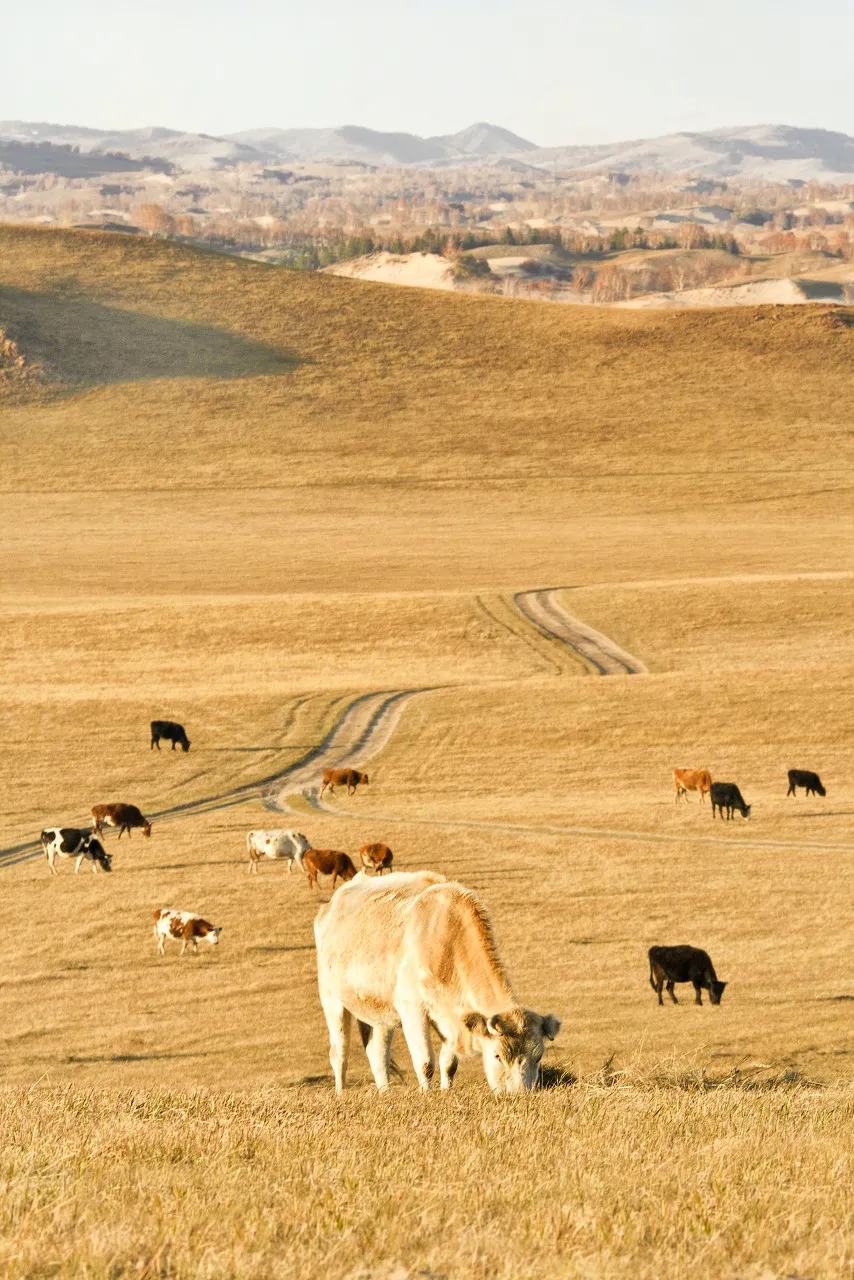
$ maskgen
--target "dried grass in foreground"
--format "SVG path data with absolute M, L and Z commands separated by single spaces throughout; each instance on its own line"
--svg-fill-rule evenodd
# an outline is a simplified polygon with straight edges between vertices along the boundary
M 446 1096 L 396 1088 L 386 1097 L 355 1087 L 338 1100 L 325 1089 L 265 1089 L 253 1095 L 196 1090 L 7 1089 L 0 1094 L 0 1152 L 5 1184 L 0 1210 L 0 1267 L 7 1276 L 342 1277 L 432 1274 L 446 1277 L 605 1276 L 657 1278 L 849 1274 L 854 1245 L 850 1208 L 851 1130 L 854 1090 L 849 1084 L 817 1089 L 781 1074 L 709 1081 L 695 1067 L 669 1063 L 643 1075 L 606 1066 L 593 1078 L 521 1098 L 495 1098 L 473 1085 Z

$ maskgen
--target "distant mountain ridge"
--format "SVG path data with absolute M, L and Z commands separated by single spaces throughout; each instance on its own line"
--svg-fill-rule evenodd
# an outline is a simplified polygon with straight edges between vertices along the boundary
M 18 172 L 57 172 L 49 165 L 57 160 L 56 148 L 78 148 L 81 157 L 112 153 L 133 162 L 126 169 L 152 159 L 182 171 L 227 169 L 241 163 L 345 162 L 377 167 L 448 167 L 476 163 L 554 171 L 653 171 L 733 180 L 854 182 L 854 137 L 839 132 L 779 125 L 761 125 L 696 132 L 679 132 L 660 137 L 605 144 L 543 148 L 499 126 L 480 121 L 454 134 L 425 137 L 406 132 L 378 131 L 355 125 L 304 129 L 259 128 L 218 136 L 154 127 L 126 130 L 105 130 L 40 122 L 0 121 L 0 161 L 15 169 L 15 156 L 27 159 Z M 80 166 L 80 177 L 93 170 L 92 159 Z M 62 173 L 76 177 L 64 156 Z

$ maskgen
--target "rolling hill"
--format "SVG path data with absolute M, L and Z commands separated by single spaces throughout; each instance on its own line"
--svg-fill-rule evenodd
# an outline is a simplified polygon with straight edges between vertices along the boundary
M 12 1275 L 322 1277 L 424 1275 L 515 1280 L 540 1256 L 555 1275 L 711 1280 L 728 1275 L 835 1275 L 850 1250 L 849 1127 L 854 1081 L 849 977 L 854 649 L 850 531 L 854 330 L 848 309 L 814 306 L 680 313 L 560 308 L 277 269 L 155 238 L 0 226 L 0 319 L 5 367 L 39 370 L 39 378 L 0 380 L 3 770 L 0 774 L 0 1142 L 7 1172 L 0 1210 L 0 1259 Z M 486 903 L 519 1000 L 564 1022 L 546 1058 L 545 1090 L 530 1097 L 491 1097 L 479 1062 L 464 1062 L 451 1095 L 419 1095 L 401 1042 L 402 1082 L 378 1097 L 357 1049 L 347 1091 L 333 1095 L 311 929 L 320 894 L 273 862 L 247 875 L 246 830 L 297 825 L 316 847 L 357 851 L 366 841 L 387 840 L 402 871 L 428 867 L 470 886 Z M 269 786 L 318 747 L 357 700 L 377 691 L 414 693 L 370 763 L 370 786 L 320 807 L 311 790 Z M 154 819 L 151 840 L 106 838 L 113 873 L 50 876 L 37 843 L 46 824 L 87 824 L 91 803 L 122 797 Z M 721 1007 L 658 1006 L 648 984 L 647 946 L 688 941 L 707 948 L 728 988 Z M 604 676 L 521 611 L 516 595 L 549 586 L 549 598 L 641 660 L 646 674 Z M 737 780 L 753 810 L 750 823 L 712 821 L 709 805 L 674 803 L 674 764 Z M 199 956 L 156 956 L 151 913 L 165 905 L 199 912 L 223 930 L 220 946 Z M 149 750 L 152 717 L 181 719 L 193 740 L 190 753 Z M 827 799 L 786 798 L 786 768 L 818 768 Z

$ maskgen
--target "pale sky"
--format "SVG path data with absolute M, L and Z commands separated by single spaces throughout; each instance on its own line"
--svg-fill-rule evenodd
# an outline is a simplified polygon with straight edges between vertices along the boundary
M 253 127 L 301 127 L 351 124 L 430 135 L 453 132 L 479 119 L 502 125 L 542 146 L 603 142 L 723 126 L 773 122 L 854 132 L 854 2 L 850 0 L 542 0 L 421 0 L 327 0 L 322 4 L 274 0 L 41 0 L 37 5 L 4 5 L 0 118 L 115 128 L 158 125 L 217 134 Z

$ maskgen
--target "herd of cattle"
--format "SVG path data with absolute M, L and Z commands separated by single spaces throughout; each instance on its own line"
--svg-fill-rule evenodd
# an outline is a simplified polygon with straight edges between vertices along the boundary
M 725 810 L 727 820 L 731 820 L 736 809 L 746 821 L 750 819 L 751 805 L 746 804 L 737 785 L 733 783 L 713 782 L 708 769 L 688 769 L 674 768 L 675 801 L 686 798 L 689 791 L 698 791 L 701 802 L 705 802 L 706 793 L 710 795 L 712 803 L 712 818 L 718 811 L 723 820 Z M 805 789 L 807 796 L 814 794 L 825 797 L 826 791 L 819 777 L 815 772 L 803 770 L 788 770 L 788 795 L 797 795 L 797 787 Z
M 338 1092 L 345 1087 L 351 1023 L 356 1019 L 377 1088 L 388 1089 L 393 1031 L 401 1025 L 421 1089 L 430 1088 L 435 1066 L 431 1030 L 440 1035 L 440 1085 L 449 1089 L 461 1054 L 480 1053 L 489 1084 L 495 1091 L 516 1093 L 536 1087 L 545 1040 L 553 1040 L 561 1027 L 554 1015 L 540 1015 L 517 1004 L 498 955 L 487 914 L 472 892 L 434 872 L 392 873 L 392 849 L 378 842 L 360 848 L 360 871 L 346 852 L 314 848 L 303 833 L 292 830 L 252 830 L 245 839 L 251 874 L 263 859 L 282 860 L 306 873 L 309 889 L 316 889 L 318 874 L 331 877 L 332 898 L 315 916 L 319 993 L 330 1036 L 330 1058 Z M 131 803 L 108 803 L 92 807 L 93 828 L 47 828 L 40 838 L 52 875 L 57 857 L 74 858 L 77 872 L 84 861 L 109 873 L 112 861 L 102 842 L 105 827 L 117 828 L 119 837 L 137 828 L 150 838 L 152 825 Z M 675 983 L 692 983 L 699 1006 L 705 989 L 712 1005 L 719 1005 L 726 983 L 719 981 L 708 953 L 692 946 L 655 946 L 649 949 L 650 983 L 662 1005 L 664 989 L 676 1004 Z M 195 913 L 160 907 L 154 914 L 154 937 L 161 957 L 168 939 L 197 954 L 200 943 L 217 946 L 222 930 Z M 693 791 L 712 800 L 712 814 L 731 819 L 735 810 L 749 820 L 751 809 L 734 783 L 713 782 L 708 769 L 673 769 L 676 803 Z M 367 775 L 353 769 L 324 769 L 319 795 L 345 785 L 349 796 L 368 781 Z M 191 744 L 182 725 L 168 721 L 151 722 L 151 749 L 166 740 L 188 752 Z M 816 772 L 790 769 L 788 794 L 827 795 Z M 391 878 L 377 882 L 375 877 L 387 872 Z

